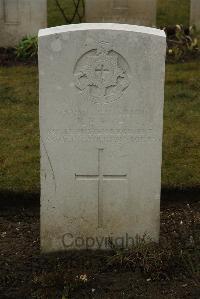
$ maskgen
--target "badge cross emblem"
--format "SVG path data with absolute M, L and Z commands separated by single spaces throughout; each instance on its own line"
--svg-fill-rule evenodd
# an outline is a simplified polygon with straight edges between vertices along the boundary
M 129 68 L 127 63 L 123 57 L 118 53 L 111 48 L 109 43 L 101 42 L 96 49 L 90 51 L 85 53 L 77 62 L 74 72 L 75 80 L 75 85 L 80 91 L 83 96 L 90 99 L 93 103 L 109 103 L 114 101 L 120 98 L 128 87 L 129 85 L 128 70 Z

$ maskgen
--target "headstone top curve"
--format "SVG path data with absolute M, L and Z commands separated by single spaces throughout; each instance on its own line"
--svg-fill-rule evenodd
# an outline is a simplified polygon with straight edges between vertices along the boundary
M 76 24 L 66 25 L 54 27 L 43 29 L 40 30 L 38 36 L 40 37 L 52 35 L 61 33 L 77 31 L 100 30 L 104 30 L 123 31 L 141 33 L 145 34 L 154 35 L 166 38 L 166 35 L 164 31 L 156 28 L 142 26 L 125 24 L 109 23 L 79 23 L 81 24 Z

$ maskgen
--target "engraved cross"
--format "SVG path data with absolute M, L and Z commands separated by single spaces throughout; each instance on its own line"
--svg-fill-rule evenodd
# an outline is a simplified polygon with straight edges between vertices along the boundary
M 101 228 L 103 227 L 103 182 L 106 181 L 110 181 L 117 180 L 115 181 L 123 180 L 127 180 L 127 174 L 119 174 L 110 175 L 104 174 L 102 166 L 103 154 L 103 150 L 105 149 L 98 149 L 98 173 L 94 175 L 75 174 L 75 179 L 79 180 L 80 181 L 97 181 L 98 185 L 98 227 Z
M 98 76 L 102 82 L 106 80 L 106 77 L 109 72 L 109 68 L 108 70 L 104 65 L 105 64 L 101 64 L 101 65 L 96 67 L 95 72 Z

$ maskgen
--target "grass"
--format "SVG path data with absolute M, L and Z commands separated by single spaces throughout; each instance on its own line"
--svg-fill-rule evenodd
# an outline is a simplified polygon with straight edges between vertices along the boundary
M 182 188 L 189 187 L 195 187 L 200 184 L 200 171 L 198 163 L 200 160 L 200 153 L 199 149 L 200 145 L 200 94 L 199 96 L 200 87 L 199 70 L 200 66 L 200 62 L 191 62 L 191 63 L 167 65 L 165 100 L 164 127 L 163 164 L 162 181 L 163 187 L 171 188 L 174 187 Z
M 51 27 L 57 26 L 65 24 L 65 20 L 57 6 L 55 0 L 48 0 L 48 26 Z M 59 2 L 61 6 L 65 12 L 67 18 L 71 18 L 73 14 L 74 10 L 74 5 L 72 0 L 59 0 Z M 79 23 L 78 17 L 77 19 L 76 17 L 75 22 Z M 80 10 L 82 9 L 78 10 L 82 13 Z
M 0 158 L 0 189 L 5 190 L 28 191 L 32 192 L 39 191 L 39 142 L 38 119 L 38 88 L 37 67 L 30 67 L 18 66 L 8 68 L 4 67 L 0 67 L 0 93 L 1 97 L 0 108 Z M 200 153 L 199 149 L 200 145 L 200 98 L 199 94 L 200 88 L 199 71 L 200 63 L 199 61 L 182 64 L 168 64 L 166 72 L 165 106 L 164 117 L 164 132 L 163 155 L 162 182 L 162 186 L 168 188 L 192 188 L 199 187 L 200 183 L 200 169 L 198 163 L 200 160 Z
M 190 0 L 157 0 L 158 2 L 157 7 L 157 26 L 160 27 L 168 25 L 172 25 L 181 24 L 185 26 L 189 26 L 190 12 Z
M 158 1 L 157 8 L 157 25 L 158 27 L 162 27 L 167 25 L 171 25 L 182 24 L 186 26 L 190 25 L 189 24 L 190 4 L 190 0 L 156 0 Z M 65 24 L 65 21 L 57 7 L 56 4 L 55 0 L 48 0 L 48 23 L 49 27 L 51 27 Z M 74 8 L 73 1 L 71 0 L 59 0 L 59 1 L 65 12 L 68 17 L 71 17 L 73 12 L 74 12 Z M 74 22 L 78 22 L 77 18 Z
M 21 67 L 0 68 L 0 93 L 1 97 L 0 106 L 0 145 L 0 190 L 19 190 L 26 191 L 39 190 L 39 144 L 38 121 L 38 88 L 37 71 L 35 67 Z

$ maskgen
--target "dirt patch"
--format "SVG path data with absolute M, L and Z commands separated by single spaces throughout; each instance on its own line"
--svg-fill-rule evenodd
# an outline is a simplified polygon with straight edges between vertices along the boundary
M 0 48 L 0 66 L 5 66 L 7 67 L 21 65 L 25 65 L 29 66 L 33 65 L 37 65 L 37 58 L 21 59 L 17 58 L 15 53 L 15 49 L 13 48 Z
M 191 265 L 185 266 L 188 260 L 183 261 L 171 259 L 167 268 L 161 267 L 161 273 L 156 269 L 152 272 L 144 272 L 142 267 L 133 268 L 130 263 L 125 263 L 119 260 L 119 252 L 106 253 L 98 252 L 94 253 L 90 252 L 74 252 L 44 255 L 40 255 L 39 242 L 39 205 L 21 206 L 20 208 L 1 205 L 0 224 L 0 298 L 19 299 L 28 298 L 46 298 L 51 299 L 61 298 L 65 299 L 74 298 L 101 298 L 105 299 L 126 298 L 191 298 L 200 299 L 199 273 L 199 256 L 200 210 L 200 199 L 179 201 L 176 205 L 174 197 L 174 201 L 166 201 L 162 202 L 161 214 L 161 242 L 166 242 L 172 244 L 174 241 L 178 250 L 186 251 L 192 256 Z M 197 241 L 194 247 L 193 241 L 196 235 L 198 236 Z M 193 257 L 197 258 L 194 264 Z M 115 262 L 110 262 L 114 259 Z

